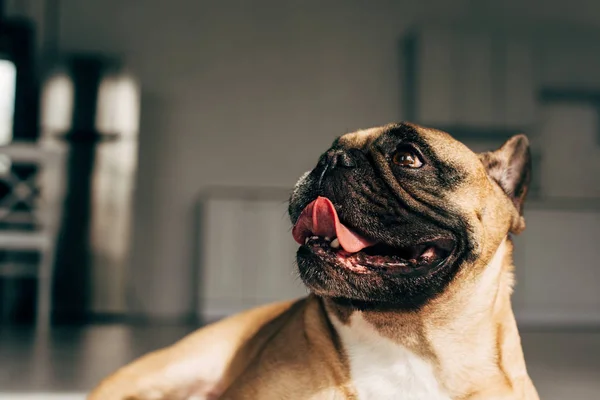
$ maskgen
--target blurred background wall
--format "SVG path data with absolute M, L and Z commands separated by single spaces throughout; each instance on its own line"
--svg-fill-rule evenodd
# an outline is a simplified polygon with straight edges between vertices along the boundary
M 243 2 L 211 2 L 181 1 L 168 6 L 162 1 L 129 2 L 101 1 L 78 5 L 63 2 L 64 16 L 61 25 L 61 41 L 66 47 L 116 51 L 124 54 L 143 82 L 140 158 L 132 271 L 135 275 L 131 293 L 134 309 L 157 316 L 178 316 L 193 312 L 193 236 L 192 220 L 195 201 L 201 187 L 212 184 L 229 185 L 291 187 L 300 174 L 309 168 L 335 136 L 345 131 L 400 119 L 400 107 L 398 51 L 400 35 L 416 16 L 425 13 L 430 6 L 385 2 L 376 7 L 359 2 Z M 441 2 L 441 14 L 455 11 Z
M 589 43 L 578 47 L 581 35 L 573 33 L 572 26 L 584 31 L 592 43 L 600 29 L 600 18 L 595 0 L 574 0 L 570 2 L 434 0 L 416 2 L 400 1 L 286 1 L 110 0 L 8 1 L 8 13 L 29 15 L 42 26 L 48 7 L 58 6 L 57 42 L 61 51 L 86 50 L 120 55 L 137 75 L 142 86 L 139 161 L 135 199 L 132 255 L 129 270 L 103 274 L 94 282 L 96 312 L 116 313 L 129 312 L 163 318 L 180 318 L 195 313 L 195 294 L 196 203 L 203 188 L 213 185 L 290 188 L 301 173 L 311 168 L 317 157 L 336 136 L 347 131 L 405 119 L 402 40 L 421 21 L 465 19 L 492 20 L 506 30 L 512 23 L 535 31 L 540 25 L 556 36 L 545 48 L 536 47 L 536 62 L 542 65 L 534 77 L 552 83 L 600 88 L 600 52 L 590 51 Z M 556 132 L 578 136 L 581 112 L 593 120 L 597 114 L 576 108 L 562 123 L 571 132 Z M 124 300 L 115 302 L 105 293 L 126 280 Z M 595 173 L 586 172 L 587 186 L 599 185 Z M 572 153 L 555 155 L 580 160 L 581 145 Z M 596 129 L 597 122 L 591 121 L 588 129 Z M 598 277 L 590 272 L 585 281 Z M 591 308 L 599 299 L 591 298 Z

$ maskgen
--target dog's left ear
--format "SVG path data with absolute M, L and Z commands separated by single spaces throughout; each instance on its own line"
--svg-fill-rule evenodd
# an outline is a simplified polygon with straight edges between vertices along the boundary
M 512 136 L 499 150 L 478 154 L 490 177 L 503 189 L 506 194 L 512 201 L 517 211 L 511 232 L 515 233 L 520 233 L 525 227 L 525 223 L 522 216 L 523 210 L 523 205 L 528 189 L 531 177 L 531 156 L 528 138 L 523 134 Z

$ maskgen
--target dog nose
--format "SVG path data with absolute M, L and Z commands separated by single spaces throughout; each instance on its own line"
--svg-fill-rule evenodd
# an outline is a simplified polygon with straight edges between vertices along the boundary
M 331 149 L 322 156 L 321 164 L 331 169 L 338 167 L 352 168 L 356 166 L 356 162 L 352 157 L 346 150 L 340 149 Z

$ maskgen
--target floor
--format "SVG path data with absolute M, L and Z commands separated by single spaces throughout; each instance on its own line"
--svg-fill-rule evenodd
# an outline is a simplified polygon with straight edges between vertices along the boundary
M 192 331 L 194 327 L 181 325 L 159 326 L 95 325 L 81 328 L 68 327 L 56 328 L 42 340 L 37 340 L 34 334 L 26 329 L 0 328 L 0 399 L 23 400 L 77 400 L 85 398 L 85 393 L 102 378 L 118 367 L 151 350 L 168 345 Z M 521 335 L 530 374 L 543 400 L 596 400 L 600 398 L 600 331 L 524 331 Z

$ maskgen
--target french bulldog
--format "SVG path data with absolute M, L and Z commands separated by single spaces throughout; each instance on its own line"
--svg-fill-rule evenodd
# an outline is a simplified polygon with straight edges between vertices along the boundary
M 259 307 L 225 319 L 201 329 L 169 347 L 144 356 L 105 379 L 90 395 L 90 400 L 147 399 L 281 399 L 532 400 L 539 398 L 528 375 L 510 299 L 514 282 L 511 237 L 524 229 L 523 206 L 530 180 L 531 160 L 527 137 L 516 134 L 496 151 L 476 154 L 447 133 L 410 123 L 397 123 L 341 135 L 319 159 L 315 168 L 302 176 L 291 195 L 289 206 L 293 237 L 299 244 L 297 259 L 299 275 L 311 292 L 306 298 Z

